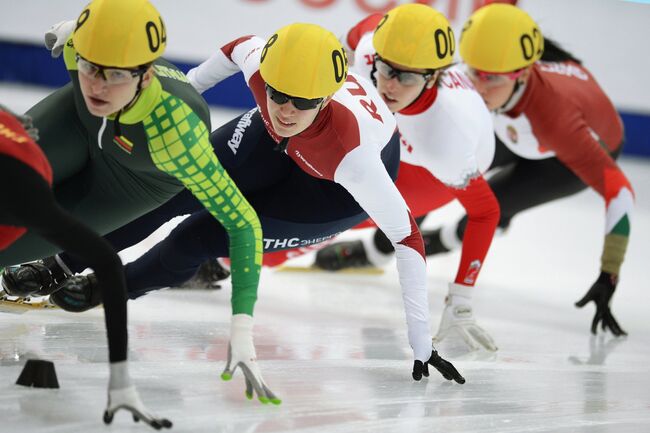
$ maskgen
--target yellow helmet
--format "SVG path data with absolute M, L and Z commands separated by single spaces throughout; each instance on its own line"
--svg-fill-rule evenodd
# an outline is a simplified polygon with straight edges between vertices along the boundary
M 382 19 L 375 30 L 373 38 L 373 45 L 376 52 L 381 58 L 410 68 L 429 69 L 436 69 L 448 66 L 452 63 L 455 50 L 455 39 L 453 31 L 446 17 L 438 11 L 428 6 L 421 4 L 404 4 L 389 11 Z
M 163 54 L 166 44 L 166 32 L 164 23 L 160 15 L 153 5 L 147 0 L 94 0 L 84 8 L 79 16 L 73 36 L 73 43 L 76 50 L 84 59 L 99 65 L 126 68 L 134 68 L 152 62 Z
M 466 64 L 475 69 L 487 72 L 497 73 L 512 72 L 530 65 L 534 63 L 541 58 L 544 48 L 544 39 L 539 28 L 533 19 L 524 11 L 512 5 L 495 3 L 480 8 L 468 19 L 463 28 L 460 39 L 460 55 Z
M 261 53 L 260 73 L 264 81 L 276 90 L 291 96 L 309 99 L 323 98 L 331 95 L 341 88 L 347 76 L 348 66 L 347 58 L 343 47 L 334 34 L 315 24 L 295 23 L 282 28 L 269 38 Z

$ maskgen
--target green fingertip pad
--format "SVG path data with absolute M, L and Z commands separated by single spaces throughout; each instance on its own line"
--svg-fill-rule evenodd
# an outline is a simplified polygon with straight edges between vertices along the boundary
M 271 401 L 266 397 L 260 396 L 259 399 L 260 402 L 264 404 L 267 404 Z
M 270 400 L 271 403 L 275 405 L 280 405 L 282 402 L 282 400 L 278 398 L 274 398 Z
M 232 374 L 224 372 L 221 376 L 221 379 L 225 381 L 228 381 L 232 379 Z
M 245 395 L 248 400 L 252 400 L 253 399 L 253 395 L 251 392 L 250 394 L 247 392 L 245 392 Z

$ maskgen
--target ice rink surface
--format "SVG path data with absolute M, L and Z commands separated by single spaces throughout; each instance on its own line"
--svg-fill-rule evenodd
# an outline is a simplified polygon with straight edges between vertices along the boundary
M 412 364 L 396 271 L 392 263 L 381 276 L 284 273 L 264 269 L 256 309 L 255 338 L 259 363 L 268 386 L 284 400 L 278 408 L 245 399 L 243 377 L 238 371 L 232 381 L 224 382 L 218 377 L 225 365 L 230 320 L 230 284 L 218 291 L 164 290 L 129 303 L 130 358 L 132 375 L 149 410 L 173 420 L 175 432 L 260 433 L 264 432 L 375 433 L 537 432 L 634 433 L 650 432 L 650 300 L 648 248 L 650 244 L 650 160 L 622 158 L 622 167 L 634 186 L 637 199 L 630 242 L 619 286 L 612 302 L 614 314 L 630 336 L 619 340 L 608 334 L 591 337 L 589 329 L 594 310 L 592 303 L 581 311 L 572 306 L 597 278 L 604 230 L 604 202 L 591 190 L 515 217 L 508 233 L 494 241 L 473 298 L 477 322 L 491 333 L 500 349 L 496 354 L 467 351 L 458 339 L 448 339 L 438 346 L 441 355 L 451 359 L 468 381 L 463 385 L 449 383 L 436 373 L 419 383 L 410 378 Z M 100 309 L 77 315 L 58 311 L 34 311 L 22 315 L 0 314 L 0 432 L 142 432 L 150 430 L 121 411 L 108 428 L 100 421 L 106 402 L 108 367 L 103 315 Z M 457 252 L 428 260 L 432 330 L 437 329 L 448 282 L 456 275 Z M 54 361 L 61 386 L 59 390 L 30 389 L 14 385 L 26 359 L 39 358 Z M 43 96 L 43 90 L 0 85 L 0 102 L 21 112 Z M 426 225 L 435 226 L 459 211 L 453 205 L 427 220 Z M 235 112 L 214 112 L 215 126 L 234 116 Z M 309 256 L 296 261 L 309 262 Z

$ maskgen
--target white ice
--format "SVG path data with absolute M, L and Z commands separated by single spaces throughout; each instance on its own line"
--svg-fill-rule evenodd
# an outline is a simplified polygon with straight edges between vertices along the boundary
M 264 269 L 255 313 L 257 354 L 266 382 L 284 400 L 279 408 L 245 400 L 243 379 L 239 371 L 229 383 L 218 378 L 225 364 L 230 319 L 230 285 L 218 291 L 164 290 L 129 303 L 130 358 L 132 374 L 149 409 L 172 420 L 175 432 L 323 432 L 327 433 L 536 432 L 633 433 L 650 431 L 650 311 L 647 250 L 650 243 L 650 160 L 622 158 L 622 166 L 634 186 L 637 200 L 628 252 L 612 310 L 630 337 L 618 340 L 609 334 L 592 337 L 589 332 L 594 306 L 578 310 L 572 304 L 584 294 L 598 274 L 604 227 L 604 202 L 591 190 L 517 216 L 507 234 L 494 241 L 473 299 L 478 323 L 491 332 L 499 347 L 497 354 L 467 352 L 458 340 L 445 341 L 437 348 L 457 366 L 468 381 L 464 385 L 449 383 L 436 373 L 419 383 L 410 379 L 411 362 L 396 271 L 390 265 L 382 276 L 280 273 Z M 42 432 L 149 431 L 147 426 L 133 423 L 130 416 L 120 412 L 108 428 L 100 420 L 106 402 L 107 354 L 102 310 L 78 314 L 55 311 L 35 311 L 22 315 L 0 314 L 0 432 Z M 434 331 L 440 318 L 447 282 L 455 276 L 458 253 L 429 259 L 430 307 Z M 29 389 L 14 384 L 26 359 L 39 358 L 54 361 L 61 388 L 57 390 Z M 46 90 L 0 85 L 0 101 L 21 112 L 43 96 Z M 446 208 L 426 223 L 433 226 L 458 210 Z M 235 112 L 215 112 L 215 126 L 234 116 Z

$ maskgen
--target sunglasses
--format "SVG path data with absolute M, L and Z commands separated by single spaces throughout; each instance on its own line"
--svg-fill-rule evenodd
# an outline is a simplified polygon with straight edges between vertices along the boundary
M 97 77 L 98 75 L 104 79 L 108 85 L 124 84 L 130 82 L 135 77 L 143 75 L 147 71 L 148 66 L 141 67 L 136 69 L 128 69 L 104 67 L 97 65 L 86 60 L 78 54 L 76 56 L 76 61 L 79 73 L 91 78 Z
M 296 109 L 303 111 L 308 110 L 315 109 L 325 98 L 305 99 L 307 98 L 294 97 L 290 96 L 275 89 L 268 84 L 265 85 L 267 95 L 272 101 L 279 105 L 283 105 L 290 101 Z
M 505 83 L 510 80 L 515 80 L 522 76 L 525 70 L 525 68 L 520 69 L 516 71 L 504 73 L 490 73 L 482 71 L 469 67 L 467 67 L 466 70 L 468 75 L 473 79 L 479 81 L 483 83 L 488 87 L 497 87 Z
M 401 70 L 393 67 L 377 56 L 375 58 L 375 67 L 378 73 L 388 80 L 396 77 L 399 83 L 405 86 L 411 86 L 423 84 L 429 80 L 433 76 L 435 72 L 421 73 Z

